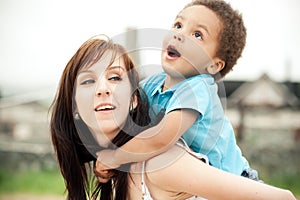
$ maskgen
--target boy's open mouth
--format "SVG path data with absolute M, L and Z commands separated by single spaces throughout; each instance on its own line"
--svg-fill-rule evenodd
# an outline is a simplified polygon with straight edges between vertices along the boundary
M 167 52 L 168 56 L 173 57 L 173 58 L 176 57 L 180 57 L 181 55 L 175 48 L 174 46 L 170 45 L 167 47 Z

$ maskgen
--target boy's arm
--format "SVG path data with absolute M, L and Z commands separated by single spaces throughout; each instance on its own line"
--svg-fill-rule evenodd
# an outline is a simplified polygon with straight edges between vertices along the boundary
M 99 171 L 104 170 L 104 164 L 106 167 L 106 169 L 116 168 L 123 164 L 131 162 L 137 162 L 141 161 L 146 160 L 161 153 L 165 151 L 178 140 L 189 127 L 195 122 L 199 115 L 199 113 L 191 109 L 181 109 L 172 111 L 165 115 L 159 124 L 144 131 L 138 135 L 116 150 L 105 150 L 98 153 L 98 161 L 96 161 L 101 163 L 96 164 L 96 170 Z

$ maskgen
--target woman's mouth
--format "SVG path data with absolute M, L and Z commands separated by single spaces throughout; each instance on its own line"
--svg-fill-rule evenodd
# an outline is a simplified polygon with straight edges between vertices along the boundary
M 110 111 L 116 109 L 116 107 L 110 104 L 101 104 L 99 105 L 95 108 L 95 110 L 96 112 L 101 111 Z
M 179 58 L 181 55 L 174 46 L 170 45 L 167 47 L 167 55 L 172 58 Z

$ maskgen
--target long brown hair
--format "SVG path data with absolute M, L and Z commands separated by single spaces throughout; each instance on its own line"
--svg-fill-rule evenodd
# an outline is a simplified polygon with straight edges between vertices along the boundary
M 119 132 L 112 142 L 117 146 L 121 146 L 150 124 L 150 119 L 147 113 L 148 110 L 147 99 L 145 95 L 139 87 L 139 78 L 133 62 L 122 46 L 114 43 L 111 40 L 94 37 L 84 42 L 67 64 L 63 72 L 56 95 L 50 108 L 51 110 L 50 129 L 52 141 L 59 165 L 63 177 L 64 177 L 68 199 L 78 199 L 83 200 L 88 198 L 93 199 L 110 200 L 113 196 L 113 190 L 116 189 L 115 199 L 126 199 L 128 187 L 128 175 L 129 165 L 123 165 L 121 170 L 116 171 L 116 174 L 112 180 L 105 184 L 98 183 L 92 172 L 93 164 L 96 159 L 95 153 L 103 148 L 98 145 L 85 123 L 80 118 L 74 119 L 75 104 L 74 100 L 75 90 L 75 83 L 79 70 L 84 67 L 89 67 L 100 60 L 106 50 L 112 50 L 113 54 L 112 63 L 117 54 L 121 54 L 126 66 L 134 95 L 138 102 L 138 106 L 133 111 L 129 112 L 127 123 L 124 129 Z

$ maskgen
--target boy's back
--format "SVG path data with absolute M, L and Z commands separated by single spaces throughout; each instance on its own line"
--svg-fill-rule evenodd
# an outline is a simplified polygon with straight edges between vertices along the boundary
M 166 75 L 163 71 L 163 73 L 157 74 L 143 80 L 141 84 L 144 90 L 146 91 L 151 109 L 156 113 L 160 112 L 161 109 L 165 109 L 167 113 L 180 109 L 192 109 L 196 111 L 200 114 L 196 122 L 184 133 L 183 137 L 189 145 L 195 152 L 199 152 L 208 156 L 210 163 L 214 166 L 223 170 L 239 175 L 250 166 L 244 157 L 243 157 L 239 148 L 236 144 L 235 137 L 232 126 L 224 114 L 223 108 L 217 93 L 217 85 L 211 75 L 203 74 L 186 79 L 163 92 L 161 91 Z

